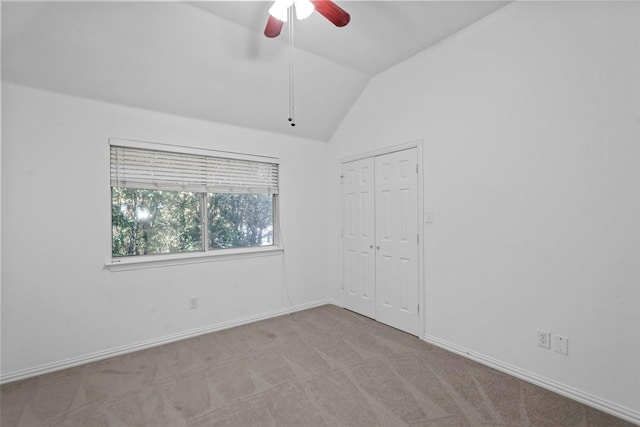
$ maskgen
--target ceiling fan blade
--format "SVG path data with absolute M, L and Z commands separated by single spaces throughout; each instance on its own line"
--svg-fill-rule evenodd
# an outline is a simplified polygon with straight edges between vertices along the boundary
M 328 0 L 311 0 L 311 1 L 315 7 L 316 11 L 322 15 L 331 22 L 338 27 L 342 27 L 346 25 L 350 22 L 350 15 L 332 1 Z
M 281 32 L 284 22 L 279 20 L 272 16 L 270 14 L 264 31 L 265 36 L 271 38 L 277 37 Z

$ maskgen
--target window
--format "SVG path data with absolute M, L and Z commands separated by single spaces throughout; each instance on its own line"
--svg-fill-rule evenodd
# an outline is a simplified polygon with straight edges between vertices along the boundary
M 274 219 L 277 212 L 278 178 L 278 162 L 274 159 L 223 153 L 219 156 L 205 150 L 187 149 L 183 152 L 172 151 L 177 147 L 143 143 L 117 144 L 112 142 L 110 146 L 112 219 L 112 257 L 122 257 L 216 251 L 234 248 L 252 248 L 276 245 Z

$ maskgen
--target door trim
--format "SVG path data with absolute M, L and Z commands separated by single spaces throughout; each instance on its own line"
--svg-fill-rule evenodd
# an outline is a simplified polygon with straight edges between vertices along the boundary
M 386 147 L 363 153 L 347 156 L 339 159 L 340 171 L 342 171 L 343 164 L 350 162 L 392 153 L 414 148 L 417 150 L 418 173 L 417 191 L 418 201 L 418 210 L 417 214 L 418 222 L 418 236 L 419 240 L 418 249 L 418 258 L 419 302 L 419 333 L 418 337 L 422 339 L 426 331 L 425 320 L 425 261 L 424 256 L 425 252 L 424 223 L 424 192 L 423 149 L 423 140 L 419 139 L 410 142 Z M 340 303 L 344 308 L 343 293 L 343 278 L 341 272 L 340 277 Z M 342 185 L 340 184 L 339 198 L 340 210 L 340 217 L 342 217 L 344 207 L 342 203 Z M 341 219 L 340 224 L 340 247 L 342 248 L 343 225 Z M 339 271 L 342 272 L 344 267 L 342 256 L 339 256 Z

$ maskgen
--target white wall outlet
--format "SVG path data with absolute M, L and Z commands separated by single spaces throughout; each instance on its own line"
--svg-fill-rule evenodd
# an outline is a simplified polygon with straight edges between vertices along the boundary
M 551 348 L 551 341 L 550 332 L 541 330 L 536 330 L 537 336 L 537 345 L 544 348 L 549 349 Z
M 198 307 L 198 297 L 194 296 L 193 296 L 189 298 L 189 309 L 197 309 Z
M 568 355 L 568 338 L 563 336 L 556 335 L 555 334 L 553 338 L 554 340 L 554 348 L 555 352 L 566 355 Z

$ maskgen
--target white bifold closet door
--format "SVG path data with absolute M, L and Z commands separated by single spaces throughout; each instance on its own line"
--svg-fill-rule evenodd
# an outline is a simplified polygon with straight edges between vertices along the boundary
M 343 264 L 343 303 L 346 308 L 369 317 L 375 318 L 375 267 L 374 180 L 374 158 L 368 158 L 343 164 L 342 177 L 342 206 Z
M 343 305 L 349 309 L 415 335 L 419 335 L 419 284 L 418 197 L 417 150 L 413 148 L 342 164 L 343 248 Z

